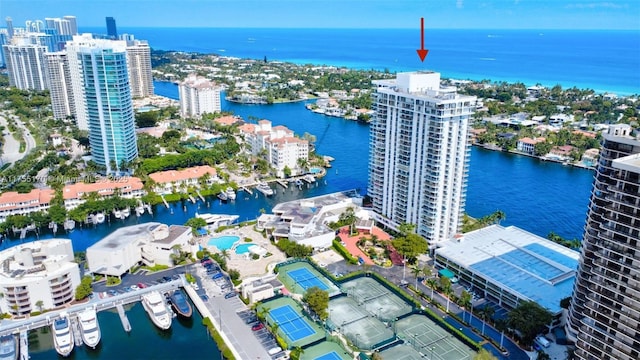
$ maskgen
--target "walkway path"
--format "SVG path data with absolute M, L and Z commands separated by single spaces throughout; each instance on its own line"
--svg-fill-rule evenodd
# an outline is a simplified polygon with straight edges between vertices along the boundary
M 356 245 L 362 235 L 358 234 L 354 236 L 349 236 L 349 230 L 348 225 L 344 227 L 340 228 L 338 236 L 339 236 L 341 240 L 345 245 L 346 249 L 355 257 L 359 257 L 363 259 L 365 264 L 374 265 L 374 262 Z

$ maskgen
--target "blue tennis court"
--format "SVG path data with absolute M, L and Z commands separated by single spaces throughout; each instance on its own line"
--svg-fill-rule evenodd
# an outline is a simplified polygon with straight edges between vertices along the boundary
M 292 343 L 312 335 L 316 333 L 300 314 L 295 311 L 290 305 L 286 305 L 269 311 L 269 314 L 275 323 L 277 323 L 279 328 L 289 339 L 291 344 Z
M 327 353 L 319 357 L 316 357 L 315 360 L 342 360 L 342 357 L 335 352 L 333 351 L 329 353 Z
M 307 289 L 315 286 L 323 290 L 329 290 L 329 287 L 324 283 L 315 275 L 307 268 L 300 268 L 286 272 L 288 275 L 290 277 L 306 291 Z

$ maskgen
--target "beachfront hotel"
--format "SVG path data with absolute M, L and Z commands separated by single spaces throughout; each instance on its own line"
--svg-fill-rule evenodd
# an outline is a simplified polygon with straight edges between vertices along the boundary
M 293 131 L 284 126 L 272 126 L 271 121 L 262 119 L 256 124 L 244 124 L 238 128 L 244 136 L 249 152 L 254 156 L 258 155 L 264 150 L 266 153 L 266 160 L 276 171 L 277 176 L 283 178 L 285 168 L 289 168 L 293 176 L 304 174 L 307 170 L 300 167 L 300 158 L 307 163 L 309 156 L 309 145 L 307 140 L 301 139 L 295 136 Z
M 450 239 L 459 231 L 464 213 L 470 152 L 469 121 L 476 106 L 476 97 L 457 94 L 455 87 L 441 87 L 440 82 L 440 73 L 426 72 L 398 73 L 396 79 L 374 81 L 375 89 L 373 107 L 375 112 L 370 127 L 369 179 L 367 192 L 372 201 L 372 207 L 377 216 L 375 220 L 394 229 L 404 223 L 414 224 L 416 233 L 428 240 L 431 249 L 435 248 L 436 243 Z
M 80 129 L 88 128 L 92 160 L 105 168 L 107 174 L 120 173 L 125 170 L 127 165 L 138 157 L 135 128 L 135 123 L 129 78 L 129 72 L 127 58 L 127 43 L 123 41 L 93 39 L 90 33 L 79 36 L 74 36 L 73 41 L 67 42 L 67 51 L 71 76 L 78 125 Z
M 567 324 L 568 338 L 576 343 L 575 357 L 579 359 L 601 359 L 610 358 L 629 360 L 640 358 L 640 176 L 640 137 L 632 135 L 632 128 L 625 124 L 611 125 L 603 135 L 603 141 L 592 190 L 582 245 L 582 251 Z
M 0 293 L 0 312 L 18 316 L 27 315 L 33 312 L 59 307 L 69 303 L 74 299 L 75 289 L 80 283 L 80 272 L 78 264 L 74 262 L 74 257 L 71 240 L 65 239 L 51 239 L 25 243 L 10 248 L 0 252 Z
M 220 95 L 221 89 L 213 82 L 203 77 L 191 73 L 184 81 L 180 82 L 178 87 L 180 104 L 180 112 L 182 117 L 198 118 L 207 113 L 221 112 L 221 104 Z
M 190 227 L 177 225 L 168 225 L 155 222 L 150 222 L 141 224 L 119 228 L 87 249 L 86 255 L 90 273 L 120 277 L 135 266 L 143 264 L 149 266 L 161 265 L 174 266 L 171 255 L 176 254 L 179 250 L 190 251 L 190 242 L 192 238 L 192 231 Z

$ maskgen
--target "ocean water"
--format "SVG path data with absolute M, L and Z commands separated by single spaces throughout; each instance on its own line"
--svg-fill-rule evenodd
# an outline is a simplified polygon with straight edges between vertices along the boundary
M 590 88 L 600 92 L 612 92 L 623 95 L 640 93 L 640 31 L 503 30 L 459 30 L 425 29 L 425 47 L 430 51 L 424 63 L 420 62 L 415 50 L 419 47 L 419 29 L 240 29 L 218 28 L 120 28 L 120 33 L 134 34 L 137 38 L 147 40 L 153 49 L 211 53 L 235 57 L 287 61 L 298 63 L 327 64 L 356 68 L 398 71 L 411 71 L 425 69 L 441 72 L 444 77 L 475 80 L 490 79 L 494 81 L 522 82 L 528 85 L 541 84 L 547 86 L 560 84 L 564 87 Z M 87 28 L 82 31 L 105 32 L 102 28 Z

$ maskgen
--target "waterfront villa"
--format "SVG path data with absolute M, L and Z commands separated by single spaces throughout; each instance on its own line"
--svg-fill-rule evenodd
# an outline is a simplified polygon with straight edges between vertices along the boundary
M 523 301 L 533 301 L 558 316 L 562 311 L 560 300 L 571 296 L 575 279 L 579 256 L 578 252 L 513 226 L 503 227 L 499 225 L 492 225 L 487 227 L 467 233 L 440 244 L 435 251 L 435 266 L 442 270 L 441 274 L 448 277 L 455 276 L 466 284 L 471 286 L 485 297 L 507 308 L 513 308 Z
M 85 202 L 88 195 L 92 193 L 96 194 L 102 199 L 110 197 L 117 193 L 120 197 L 129 199 L 142 197 L 145 193 L 141 179 L 134 177 L 121 177 L 113 180 L 109 179 L 99 180 L 94 183 L 88 183 L 80 182 L 70 185 L 66 185 L 63 189 L 63 196 L 65 208 L 69 211 L 76 208 Z
M 519 139 L 517 142 L 516 149 L 521 152 L 530 155 L 535 155 L 535 145 L 539 143 L 545 142 L 547 140 L 543 137 L 534 138 L 524 137 L 526 138 Z
M 294 132 L 286 127 L 282 126 L 276 126 L 272 127 L 271 121 L 265 120 L 261 120 L 256 124 L 245 124 L 239 127 L 240 131 L 244 136 L 247 147 L 252 155 L 256 156 L 264 150 L 266 153 L 266 159 L 271 166 L 275 168 L 279 177 L 284 177 L 284 169 L 288 167 L 291 171 L 291 175 L 300 175 L 305 173 L 305 169 L 299 168 L 299 159 L 303 159 L 306 162 L 309 158 L 309 142 L 294 136 Z
M 71 240 L 65 239 L 52 239 L 23 243 L 0 252 L 0 293 L 0 312 L 18 316 L 26 315 L 36 311 L 59 307 L 69 303 L 73 300 L 76 287 L 80 284 L 80 271 L 77 263 L 75 263 Z
M 347 208 L 354 208 L 356 216 L 360 219 L 369 220 L 369 212 L 360 209 L 362 198 L 351 196 L 346 193 L 334 193 L 312 198 L 300 199 L 278 204 L 272 210 L 273 214 L 263 214 L 257 219 L 256 229 L 260 231 L 265 230 L 277 240 L 283 238 L 316 248 L 326 248 L 330 247 L 335 236 L 335 231 L 328 227 L 327 224 L 338 221 L 340 216 Z
M 142 264 L 150 266 L 159 265 L 173 266 L 171 255 L 176 254 L 178 250 L 190 251 L 189 245 L 192 239 L 192 231 L 190 227 L 175 225 L 168 226 L 157 222 L 151 222 L 120 228 L 110 234 L 87 249 L 86 254 L 90 272 L 110 276 L 121 276 L 135 266 Z
M 55 191 L 51 189 L 34 189 L 27 193 L 20 193 L 13 191 L 0 194 L 0 223 L 5 221 L 8 216 L 15 215 L 26 215 L 34 212 L 45 211 L 49 210 L 50 203 L 55 194 Z
M 186 192 L 189 187 L 200 188 L 200 179 L 206 176 L 204 180 L 207 185 L 213 184 L 217 179 L 217 173 L 216 169 L 208 165 L 192 167 L 181 170 L 172 170 L 156 172 L 148 175 L 155 184 L 154 191 L 158 194 L 169 194 L 175 192 Z

